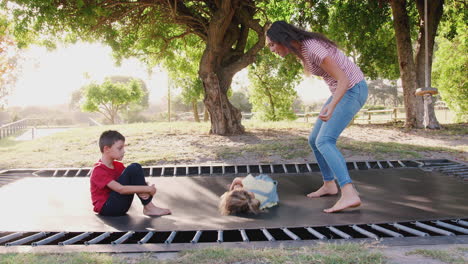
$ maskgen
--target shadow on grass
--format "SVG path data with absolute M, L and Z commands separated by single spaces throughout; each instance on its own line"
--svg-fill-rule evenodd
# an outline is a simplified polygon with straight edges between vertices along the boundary
M 367 153 L 373 155 L 377 157 L 383 157 L 382 155 L 390 154 L 399 156 L 402 158 L 418 158 L 422 157 L 421 152 L 438 152 L 459 153 L 463 153 L 463 151 L 445 147 L 436 147 L 419 145 L 409 144 L 404 144 L 393 142 L 386 142 L 364 141 L 357 141 L 347 137 L 341 137 L 338 143 L 338 147 L 344 149 L 349 150 L 353 152 L 363 153 Z

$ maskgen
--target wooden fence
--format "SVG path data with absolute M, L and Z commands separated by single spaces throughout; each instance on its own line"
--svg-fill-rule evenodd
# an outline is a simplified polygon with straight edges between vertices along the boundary
M 10 123 L 0 126 L 0 139 L 7 137 L 27 128 L 29 119 L 27 118 L 14 122 Z
M 380 122 L 397 121 L 406 119 L 404 113 L 400 113 L 400 110 L 405 109 L 398 107 L 396 108 L 389 109 L 375 110 L 361 109 L 358 113 L 354 118 L 352 122 L 353 123 L 357 121 L 363 121 L 369 124 L 373 122 Z M 320 112 L 309 112 L 302 114 L 297 114 L 298 117 L 304 118 L 304 122 L 309 122 L 309 118 L 318 116 Z

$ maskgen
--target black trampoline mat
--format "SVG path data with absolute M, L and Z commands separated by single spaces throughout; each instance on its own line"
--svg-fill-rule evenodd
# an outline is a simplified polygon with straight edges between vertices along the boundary
M 321 210 L 332 206 L 340 196 L 333 196 L 311 199 L 304 195 L 321 187 L 322 181 L 320 173 L 295 174 L 271 174 L 272 178 L 278 180 L 279 205 L 260 215 L 223 216 L 218 213 L 217 206 L 220 197 L 234 177 L 240 175 L 220 176 L 171 177 L 148 177 L 147 182 L 155 183 L 158 190 L 153 202 L 158 206 L 170 208 L 173 214 L 169 216 L 157 217 L 147 217 L 142 214 L 142 206 L 136 197 L 127 215 L 119 217 L 102 217 L 92 211 L 89 188 L 89 177 L 63 178 L 23 178 L 0 188 L 1 212 L 0 231 L 69 231 L 73 232 L 90 231 L 100 232 L 107 231 L 146 231 L 213 230 L 318 226 L 376 223 L 387 223 L 407 221 L 458 218 L 468 218 L 468 185 L 449 176 L 434 172 L 426 172 L 416 168 L 400 168 L 379 170 L 351 171 L 351 176 L 361 196 L 363 204 L 360 208 L 333 214 L 326 214 Z

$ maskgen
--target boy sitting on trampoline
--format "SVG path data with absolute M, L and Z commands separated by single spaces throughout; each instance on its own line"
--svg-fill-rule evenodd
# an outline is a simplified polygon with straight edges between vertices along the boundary
M 92 202 L 94 207 L 93 210 L 101 215 L 108 216 L 118 216 L 126 214 L 131 205 L 135 193 L 139 198 L 143 206 L 143 214 L 151 216 L 157 216 L 171 214 L 171 210 L 157 207 L 152 203 L 152 199 L 157 190 L 153 184 L 149 186 L 145 181 L 143 169 L 140 164 L 134 163 L 125 168 L 121 161 L 125 153 L 124 147 L 125 143 L 125 137 L 117 131 L 109 130 L 102 133 L 99 139 L 99 145 L 102 156 L 100 160 L 95 164 L 90 177 L 90 186 Z
M 277 182 L 273 180 L 266 174 L 261 174 L 255 177 L 249 174 L 248 176 L 235 178 L 229 187 L 229 191 L 225 192 L 221 197 L 219 205 L 219 210 L 221 214 L 226 215 L 240 213 L 252 213 L 256 214 L 276 205 L 279 201 L 277 191 Z

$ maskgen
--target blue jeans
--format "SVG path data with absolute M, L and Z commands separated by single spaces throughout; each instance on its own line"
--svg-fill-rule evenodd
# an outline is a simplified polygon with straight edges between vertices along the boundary
M 335 108 L 330 119 L 326 123 L 318 118 L 312 131 L 309 137 L 309 144 L 313 151 L 321 171 L 322 175 L 324 181 L 331 181 L 336 178 L 340 187 L 352 182 L 349 175 L 344 157 L 338 149 L 336 145 L 337 139 L 353 118 L 362 107 L 366 101 L 368 96 L 368 87 L 364 80 L 355 85 L 346 92 Z M 330 103 L 333 97 L 330 97 L 327 101 L 324 106 Z

